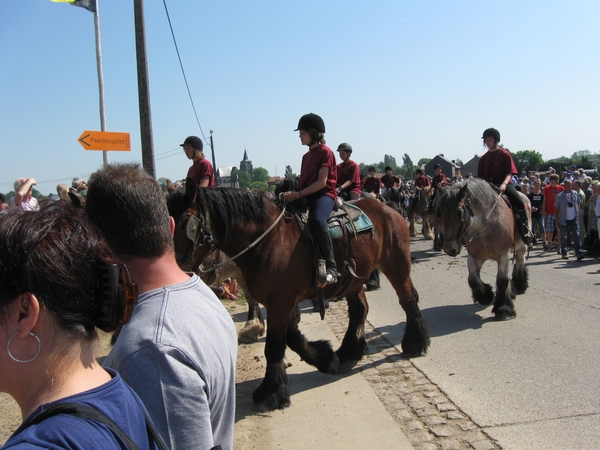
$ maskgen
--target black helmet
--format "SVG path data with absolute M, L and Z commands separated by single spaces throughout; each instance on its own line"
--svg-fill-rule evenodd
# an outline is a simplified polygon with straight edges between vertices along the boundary
M 344 142 L 339 145 L 337 149 L 338 153 L 340 151 L 344 151 L 350 154 L 351 152 L 352 154 L 352 148 L 350 144 Z
M 319 116 L 313 113 L 309 113 L 302 116 L 299 121 L 297 129 L 293 131 L 303 130 L 307 130 L 314 129 L 322 133 L 325 133 L 325 127 L 323 119 Z
M 198 150 L 202 151 L 203 149 L 203 145 L 202 141 L 199 137 L 195 136 L 190 136 L 185 139 L 184 144 L 180 144 L 180 146 L 184 147 L 185 145 L 189 145 Z
M 482 139 L 484 139 L 484 140 L 488 137 L 493 137 L 496 141 L 497 143 L 500 142 L 500 135 L 499 131 L 494 128 L 487 128 L 483 133 Z

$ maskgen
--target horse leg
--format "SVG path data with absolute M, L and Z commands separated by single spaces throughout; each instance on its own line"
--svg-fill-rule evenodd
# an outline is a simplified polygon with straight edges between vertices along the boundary
M 298 325 L 300 318 L 300 314 L 299 310 L 294 309 L 287 330 L 287 344 L 289 348 L 297 353 L 305 362 L 316 367 L 320 372 L 332 374 L 336 373 L 339 365 L 339 361 L 331 346 L 330 342 L 325 340 L 313 341 L 308 341 L 300 331 Z
M 498 261 L 498 271 L 496 281 L 496 298 L 494 307 L 492 310 L 496 320 L 509 320 L 516 317 L 516 312 L 514 308 L 513 296 L 509 284 L 508 272 L 509 270 L 509 256 L 508 252 L 503 252 Z
M 415 215 L 415 213 L 411 211 L 411 212 L 409 215 L 409 228 L 410 236 L 412 237 L 416 237 L 415 220 L 416 220 Z
M 492 303 L 494 296 L 493 288 L 488 284 L 483 282 L 480 277 L 480 273 L 484 260 L 479 261 L 473 254 L 469 253 L 467 259 L 468 273 L 469 271 L 468 279 L 468 283 L 472 291 L 473 301 L 486 306 Z
M 424 212 L 422 222 L 422 232 L 425 239 L 426 240 L 431 240 L 434 238 L 433 233 L 433 228 L 431 224 L 430 223 L 429 218 Z
M 402 356 L 410 358 L 425 355 L 430 344 L 430 339 L 427 324 L 425 319 L 422 315 L 418 305 L 419 297 L 418 293 L 414 286 L 410 277 L 410 263 L 404 263 L 396 261 L 380 265 L 381 269 L 392 285 L 398 297 L 400 303 L 406 315 L 406 326 L 401 346 L 403 351 Z M 399 249 L 396 251 L 400 252 L 403 250 Z
M 264 320 L 260 304 L 251 298 L 248 287 L 240 273 L 238 277 L 237 276 L 238 283 L 245 295 L 248 306 L 248 313 L 247 320 L 243 328 L 238 333 L 238 340 L 243 343 L 249 343 L 256 342 L 259 337 L 263 336 L 265 331 Z
M 253 399 L 255 403 L 262 405 L 269 409 L 282 409 L 290 406 L 289 383 L 283 359 L 285 354 L 286 344 L 286 332 L 289 320 L 290 312 L 282 310 L 284 308 L 271 308 L 267 318 L 268 325 L 265 348 L 265 355 L 267 363 L 265 378 L 261 384 L 253 393 Z
M 341 363 L 349 361 L 358 361 L 362 358 L 366 351 L 367 344 L 364 334 L 364 325 L 368 312 L 368 304 L 363 288 L 358 292 L 346 293 L 348 307 L 349 321 L 348 327 L 340 347 L 336 352 L 340 362 Z
M 238 333 L 238 340 L 243 343 L 249 343 L 256 342 L 264 333 L 265 328 L 264 325 L 264 321 L 260 305 L 256 302 L 246 295 L 246 300 L 248 304 L 248 313 L 247 320 L 243 328 Z
M 527 248 L 524 244 L 515 247 L 515 264 L 513 268 L 511 284 L 512 292 L 513 296 L 524 294 L 528 287 L 528 270 L 525 264 L 525 255 Z

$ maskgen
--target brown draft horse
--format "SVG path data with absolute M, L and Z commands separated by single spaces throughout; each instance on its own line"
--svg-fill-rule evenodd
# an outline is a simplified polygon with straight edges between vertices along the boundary
M 525 293 L 528 287 L 528 272 L 525 263 L 525 255 L 527 247 L 523 242 L 511 208 L 500 196 L 499 192 L 488 183 L 480 179 L 474 179 L 469 181 L 456 183 L 443 189 L 436 198 L 433 207 L 436 226 L 442 237 L 444 251 L 451 256 L 457 256 L 464 244 L 468 253 L 467 263 L 468 267 L 468 283 L 472 291 L 473 300 L 483 305 L 488 305 L 496 299 L 492 312 L 497 320 L 508 320 L 516 317 L 514 302 L 516 295 Z M 495 260 L 498 265 L 495 297 L 491 286 L 481 281 L 480 274 L 483 263 L 488 260 Z M 509 251 L 514 246 L 515 261 L 512 277 L 509 281 Z M 527 210 L 530 211 L 530 201 L 521 193 Z
M 190 224 L 196 223 L 199 234 L 196 242 L 206 255 L 214 245 L 235 260 L 243 275 L 251 296 L 267 308 L 267 332 L 265 350 L 267 364 L 265 378 L 253 395 L 254 401 L 270 409 L 284 408 L 290 405 L 288 379 L 283 361 L 286 346 L 299 354 L 303 360 L 325 373 L 336 373 L 340 363 L 360 360 L 366 349 L 364 325 L 369 310 L 362 284 L 375 267 L 379 267 L 389 279 L 406 314 L 406 326 L 402 344 L 403 354 L 408 357 L 424 355 L 430 343 L 427 327 L 418 306 L 418 294 L 411 280 L 410 240 L 404 219 L 393 209 L 376 200 L 359 200 L 360 207 L 370 218 L 374 226 L 374 235 L 369 231 L 358 233 L 357 238 L 350 238 L 348 250 L 342 238 L 334 240 L 334 249 L 341 277 L 337 283 L 324 289 L 325 299 L 346 296 L 349 310 L 349 326 L 339 349 L 335 353 L 328 341 L 308 341 L 298 329 L 299 316 L 294 311 L 296 304 L 306 299 L 316 299 L 314 256 L 312 242 L 303 236 L 295 219 L 283 220 L 283 210 L 259 191 L 250 192 L 228 188 L 197 188 L 192 179 L 187 179 L 184 191 L 177 191 L 167 199 L 169 211 L 176 223 L 174 238 L 176 252 L 184 252 L 193 245 L 186 231 Z M 355 264 L 354 270 L 358 277 L 353 277 L 343 263 L 348 253 Z M 195 252 L 195 257 L 203 257 L 202 252 Z
M 427 201 L 432 196 L 434 191 L 432 187 L 426 186 L 423 189 L 416 205 L 414 205 L 410 212 L 409 219 L 410 224 L 409 227 L 411 237 L 416 237 L 417 234 L 415 225 L 417 214 L 422 220 L 422 233 L 426 241 L 434 239 L 433 230 L 433 225 L 427 212 Z

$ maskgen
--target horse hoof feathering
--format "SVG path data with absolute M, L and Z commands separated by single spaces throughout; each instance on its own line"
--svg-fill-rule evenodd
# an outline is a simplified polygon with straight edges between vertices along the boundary
M 257 341 L 260 337 L 264 335 L 265 328 L 258 318 L 254 318 L 254 319 L 247 321 L 242 329 L 238 333 L 238 341 L 242 343 L 253 343 Z
M 296 306 L 305 299 L 316 299 L 317 293 L 314 284 L 314 247 L 310 239 L 304 236 L 296 220 L 287 220 L 292 207 L 288 204 L 278 204 L 259 191 L 246 191 L 228 188 L 198 188 L 192 179 L 186 179 L 185 189 L 172 193 L 167 200 L 169 212 L 175 221 L 173 240 L 176 254 L 183 255 L 182 259 L 193 259 L 195 265 L 216 248 L 235 261 L 247 286 L 247 292 L 268 310 L 265 345 L 266 371 L 263 381 L 253 394 L 253 401 L 269 409 L 281 409 L 290 406 L 289 382 L 283 360 L 287 347 L 295 352 L 307 363 L 328 374 L 336 374 L 343 362 L 360 360 L 366 352 L 364 328 L 369 308 L 363 284 L 376 267 L 388 278 L 406 315 L 406 325 L 402 346 L 405 355 L 416 356 L 425 354 L 430 344 L 427 326 L 418 306 L 418 294 L 412 282 L 409 232 L 405 219 L 394 209 L 377 200 L 364 199 L 355 203 L 372 222 L 372 228 L 348 237 L 348 241 L 341 237 L 332 240 L 337 267 L 343 269 L 337 284 L 324 288 L 324 298 L 346 297 L 348 305 L 348 326 L 340 347 L 335 353 L 328 341 L 308 341 L 299 329 L 300 316 Z M 348 269 L 347 260 L 352 260 L 353 273 Z

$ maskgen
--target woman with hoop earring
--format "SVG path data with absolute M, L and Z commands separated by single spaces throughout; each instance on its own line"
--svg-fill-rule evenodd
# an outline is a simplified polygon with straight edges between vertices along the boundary
M 93 226 L 72 207 L 61 202 L 51 202 L 37 211 L 9 211 L 0 222 L 0 391 L 10 394 L 19 404 L 24 421 L 2 448 L 92 448 L 113 449 L 134 448 L 147 449 L 166 448 L 155 431 L 139 398 L 117 373 L 101 367 L 95 358 L 94 348 L 98 339 L 97 329 L 110 332 L 127 322 L 137 298 L 137 291 L 126 266 L 111 264 L 112 254 Z

